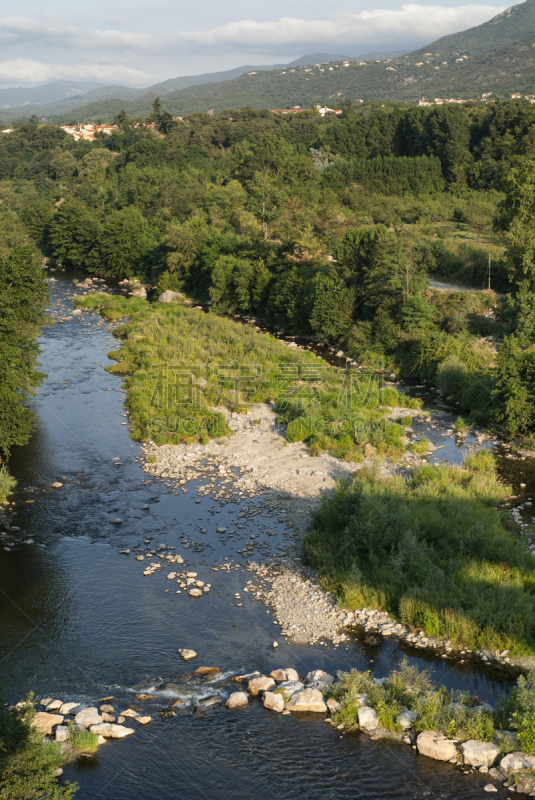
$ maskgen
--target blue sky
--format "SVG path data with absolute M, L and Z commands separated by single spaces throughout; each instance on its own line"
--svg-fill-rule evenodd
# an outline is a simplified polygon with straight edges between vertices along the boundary
M 259 5 L 243 0 L 158 0 L 154 1 L 96 0 L 80 4 L 59 0 L 49 4 L 32 0 L 18 0 L 15 15 L 0 15 L 0 86 L 21 86 L 68 79 L 141 86 L 181 75 L 218 71 L 246 64 L 284 63 L 306 54 L 321 52 L 345 55 L 358 55 L 371 52 L 409 50 L 426 44 L 441 36 L 480 24 L 506 8 L 507 4 L 442 0 L 409 3 L 396 0 L 360 0 L 331 4 L 318 0 L 275 0 Z

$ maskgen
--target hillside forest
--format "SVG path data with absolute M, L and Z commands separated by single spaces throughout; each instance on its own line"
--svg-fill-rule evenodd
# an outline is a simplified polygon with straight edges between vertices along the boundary
M 362 364 L 386 364 L 405 375 L 430 380 L 476 423 L 497 424 L 528 441 L 535 424 L 535 226 L 535 110 L 527 101 L 515 100 L 485 105 L 425 107 L 344 103 L 343 115 L 321 117 L 316 110 L 284 115 L 244 108 L 174 120 L 156 100 L 148 125 L 133 121 L 123 113 L 116 118 L 119 130 L 90 142 L 76 142 L 59 127 L 30 122 L 0 136 L 0 251 L 3 294 L 13 296 L 12 270 L 19 270 L 22 295 L 2 307 L 0 384 L 10 403 L 26 398 L 40 378 L 35 369 L 37 355 L 33 338 L 41 321 L 44 293 L 39 265 L 44 257 L 91 275 L 138 280 L 153 287 L 153 298 L 165 290 L 181 291 L 219 315 L 252 315 L 277 328 L 339 347 Z M 10 413 L 0 418 L 3 453 L 24 440 L 31 426 L 29 412 L 25 407 L 19 424 Z M 463 283 L 478 291 L 460 293 L 436 291 L 429 284 L 434 279 Z M 21 303 L 29 313 L 21 323 Z

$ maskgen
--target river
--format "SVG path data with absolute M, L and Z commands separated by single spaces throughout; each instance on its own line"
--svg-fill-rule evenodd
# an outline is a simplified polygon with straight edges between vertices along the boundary
M 303 646 L 286 643 L 263 604 L 247 597 L 239 608 L 234 596 L 251 576 L 233 542 L 222 545 L 214 525 L 230 521 L 235 506 L 206 497 L 193 504 L 194 491 L 174 494 L 159 482 L 149 483 L 138 459 L 141 448 L 128 437 L 120 379 L 106 373 L 107 353 L 118 344 L 97 314 L 67 318 L 74 289 L 71 277 L 57 272 L 50 282 L 50 309 L 66 320 L 43 330 L 41 368 L 48 376 L 33 404 L 40 423 L 30 444 L 14 451 L 10 466 L 19 483 L 14 522 L 35 543 L 0 552 L 0 675 L 10 702 L 30 692 L 93 705 L 102 697 L 113 695 L 115 708 L 134 702 L 136 691 L 156 692 L 159 700 L 147 708 L 154 721 L 128 739 L 103 745 L 96 756 L 66 767 L 64 778 L 79 782 L 78 800 L 174 800 L 185 797 L 238 800 L 292 798 L 409 800 L 415 798 L 469 799 L 482 797 L 485 777 L 415 755 L 405 744 L 372 741 L 365 735 L 342 735 L 319 719 L 282 716 L 265 710 L 257 700 L 235 713 L 220 705 L 196 711 L 199 697 L 234 688 L 227 676 L 257 669 L 266 674 L 276 667 L 295 667 L 301 675 L 312 669 L 370 669 L 381 678 L 406 654 L 410 661 L 433 670 L 434 679 L 451 687 L 466 688 L 491 704 L 511 688 L 511 680 L 498 673 L 435 658 L 388 640 L 371 645 L 355 634 L 347 647 Z M 212 591 L 197 601 L 170 591 L 164 574 L 144 578 L 138 562 L 118 551 L 142 543 L 147 536 L 176 549 L 201 579 L 212 583 Z M 224 677 L 212 683 L 182 682 L 191 668 L 176 655 L 180 647 L 194 648 L 200 657 L 193 663 L 220 667 Z M 178 681 L 183 702 L 176 716 L 159 718 L 157 711 L 173 694 L 163 686 Z M 263 521 L 279 534 L 269 540 L 276 549 L 284 524 L 264 511 Z M 183 540 L 193 541 L 203 525 L 208 531 L 200 544 L 183 549 Z M 226 559 L 234 565 L 230 571 L 211 571 Z M 256 524 L 247 520 L 245 533 L 252 533 Z M 56 480 L 65 484 L 59 489 L 50 488 Z M 278 636 L 280 645 L 276 651 L 271 644 Z

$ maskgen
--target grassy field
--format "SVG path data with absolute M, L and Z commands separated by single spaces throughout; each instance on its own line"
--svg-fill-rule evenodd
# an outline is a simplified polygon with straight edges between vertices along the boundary
M 511 491 L 497 480 L 492 456 L 482 451 L 468 459 L 463 467 L 419 467 L 406 479 L 399 477 L 382 478 L 370 472 L 361 472 L 351 485 L 342 482 L 330 497 L 323 499 L 313 521 L 313 530 L 306 538 L 304 548 L 306 559 L 320 572 L 324 585 L 336 593 L 342 604 L 350 608 L 368 607 L 388 610 L 406 624 L 423 630 L 430 637 L 444 637 L 469 648 L 508 649 L 517 654 L 535 653 L 535 560 L 526 551 L 525 543 L 507 529 L 507 518 L 495 508 Z
M 222 410 L 243 413 L 252 403 L 275 403 L 280 424 L 287 432 L 288 441 L 307 441 L 313 453 L 328 451 L 339 457 L 361 461 L 367 445 L 382 454 L 397 457 L 405 450 L 402 426 L 385 419 L 388 408 L 403 406 L 418 409 L 419 402 L 383 385 L 380 375 L 340 372 L 309 352 L 291 350 L 270 334 L 260 334 L 250 327 L 226 318 L 179 306 L 150 305 L 146 302 L 101 294 L 93 294 L 76 300 L 77 307 L 97 310 L 109 321 L 130 315 L 130 321 L 115 332 L 124 341 L 121 349 L 108 354 L 118 363 L 106 369 L 124 378 L 133 428 L 133 438 L 140 441 L 152 438 L 157 444 L 207 441 L 211 437 L 230 433 Z

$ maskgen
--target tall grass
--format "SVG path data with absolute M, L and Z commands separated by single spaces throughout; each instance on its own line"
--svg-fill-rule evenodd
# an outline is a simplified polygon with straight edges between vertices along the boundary
M 123 341 L 122 348 L 108 355 L 119 363 L 108 370 L 126 376 L 127 402 L 133 425 L 133 438 L 139 440 L 154 439 L 157 444 L 189 442 L 230 433 L 223 411 L 244 412 L 252 403 L 269 402 L 275 405 L 281 429 L 287 432 L 288 441 L 307 441 L 314 452 L 325 451 L 357 461 L 363 458 L 366 445 L 371 445 L 378 452 L 393 456 L 400 455 L 404 449 L 402 428 L 386 419 L 388 408 L 402 405 L 418 408 L 420 402 L 383 386 L 380 375 L 340 372 L 310 352 L 290 349 L 270 334 L 260 334 L 250 327 L 226 318 L 183 307 L 155 305 L 119 298 L 118 312 L 123 316 L 131 311 L 129 323 L 115 332 Z M 93 294 L 79 300 L 80 307 L 99 309 L 109 316 L 115 308 L 109 296 Z
M 482 452 L 466 460 L 464 468 L 425 466 L 415 470 L 409 478 L 393 477 L 383 478 L 368 471 L 362 471 L 352 483 L 339 483 L 333 495 L 323 499 L 313 519 L 313 530 L 304 541 L 304 558 L 321 572 L 322 579 L 349 608 L 365 606 L 387 609 L 409 626 L 423 628 L 429 637 L 445 637 L 470 648 L 508 649 L 515 653 L 535 653 L 535 560 L 526 551 L 525 542 L 504 528 L 504 519 L 494 506 L 506 497 L 509 490 L 497 480 L 491 455 Z

